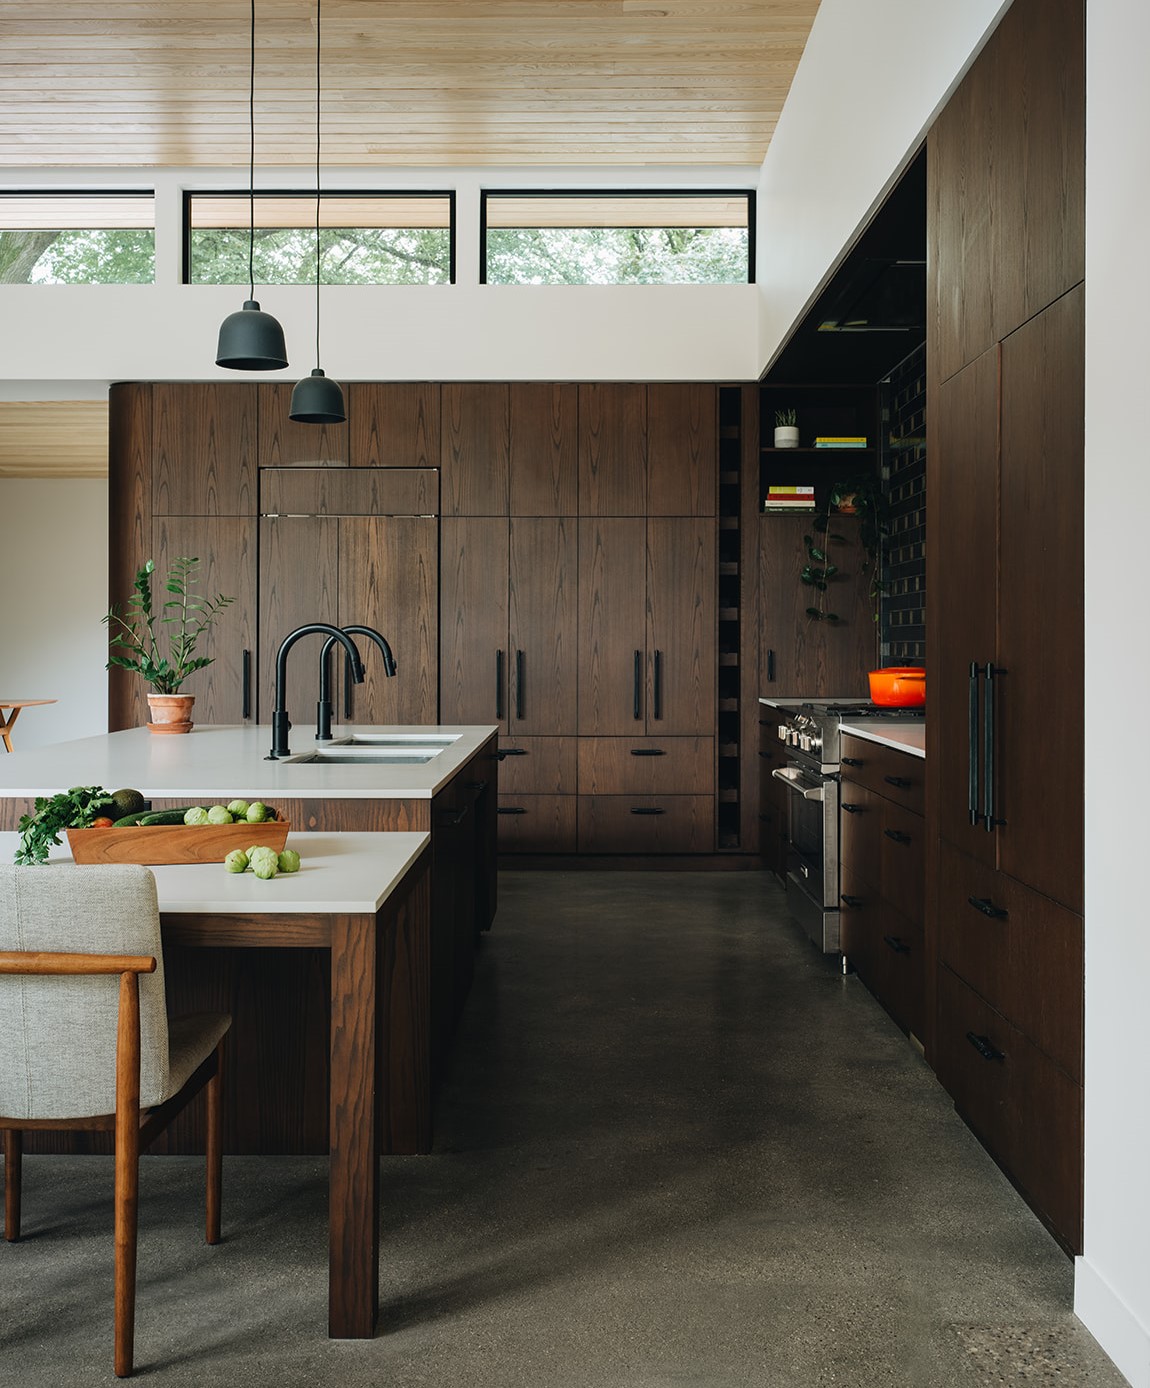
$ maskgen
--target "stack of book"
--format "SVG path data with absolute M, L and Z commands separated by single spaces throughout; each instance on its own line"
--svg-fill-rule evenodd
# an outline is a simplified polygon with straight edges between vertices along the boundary
M 816 436 L 815 443 L 815 449 L 865 449 L 867 445 L 867 436 Z
M 816 509 L 815 491 L 814 486 L 796 485 L 770 485 L 763 508 L 767 512 L 802 511 L 812 511 Z

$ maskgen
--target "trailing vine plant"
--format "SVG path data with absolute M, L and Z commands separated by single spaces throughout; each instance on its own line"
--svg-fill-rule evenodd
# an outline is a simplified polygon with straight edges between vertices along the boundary
M 827 608 L 827 596 L 831 580 L 848 576 L 833 560 L 832 546 L 847 544 L 846 537 L 832 530 L 835 516 L 857 515 L 859 519 L 859 541 L 865 556 L 860 567 L 862 572 L 870 575 L 868 595 L 871 601 L 874 622 L 879 620 L 879 601 L 883 588 L 880 567 L 881 543 L 888 531 L 886 504 L 879 479 L 869 474 L 852 479 L 834 484 L 811 520 L 811 533 L 804 535 L 805 562 L 800 572 L 800 581 L 815 590 L 817 597 L 806 609 L 806 615 L 813 621 L 838 622 L 840 616 Z

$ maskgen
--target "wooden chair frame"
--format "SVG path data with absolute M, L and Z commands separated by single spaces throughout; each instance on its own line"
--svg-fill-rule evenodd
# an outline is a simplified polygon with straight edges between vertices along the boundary
M 22 1132 L 38 1130 L 112 1131 L 115 1139 L 114 1195 L 115 1205 L 114 1240 L 115 1248 L 114 1373 L 127 1378 L 133 1369 L 137 1254 L 139 1155 L 202 1088 L 206 1090 L 206 1242 L 219 1243 L 222 1172 L 221 1110 L 222 1041 L 194 1072 L 182 1089 L 162 1104 L 147 1110 L 140 1110 L 140 1028 L 139 975 L 156 971 L 155 956 L 0 951 L 0 975 L 50 975 L 65 976 L 120 975 L 116 1065 L 116 1108 L 113 1114 L 72 1119 L 23 1119 L 0 1116 L 0 1129 L 4 1134 L 5 1174 L 5 1239 L 13 1243 L 20 1238 L 22 1179 Z

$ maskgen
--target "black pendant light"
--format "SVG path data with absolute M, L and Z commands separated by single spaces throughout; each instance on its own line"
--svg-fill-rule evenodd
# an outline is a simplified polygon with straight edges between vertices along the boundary
M 342 389 L 338 382 L 326 377 L 320 366 L 320 292 L 321 270 L 320 214 L 321 204 L 321 12 L 322 0 L 316 0 L 316 199 L 315 216 L 316 366 L 308 377 L 297 383 L 292 393 L 289 416 L 293 421 L 314 424 L 336 424 L 346 421 L 346 411 Z
M 255 0 L 251 0 L 249 112 L 250 152 L 249 167 L 249 272 L 250 294 L 241 311 L 230 314 L 222 323 L 219 334 L 216 362 L 218 366 L 239 370 L 278 370 L 288 366 L 283 328 L 273 316 L 262 311 L 254 296 L 254 172 L 255 150 L 254 87 L 255 79 Z

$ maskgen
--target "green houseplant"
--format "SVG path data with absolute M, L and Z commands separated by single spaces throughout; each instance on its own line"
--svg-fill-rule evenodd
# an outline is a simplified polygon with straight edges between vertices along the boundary
M 833 561 L 832 546 L 847 544 L 845 537 L 832 530 L 835 516 L 858 516 L 858 542 L 865 554 L 861 570 L 870 575 L 869 592 L 875 623 L 879 618 L 879 600 L 882 590 L 880 555 L 882 541 L 887 532 L 887 507 L 880 480 L 871 474 L 863 475 L 833 484 L 811 522 L 812 533 L 804 535 L 805 562 L 800 572 L 800 582 L 815 589 L 818 596 L 815 603 L 807 607 L 806 614 L 813 621 L 838 621 L 838 614 L 827 610 L 826 599 L 830 580 L 847 576 Z
M 139 673 L 152 689 L 147 698 L 153 716 L 149 726 L 155 732 L 190 732 L 193 696 L 179 692 L 186 677 L 212 663 L 212 657 L 194 654 L 199 640 L 233 599 L 220 594 L 208 599 L 191 593 L 199 558 L 182 556 L 173 562 L 162 585 L 169 596 L 156 611 L 153 594 L 154 561 L 149 559 L 135 575 L 132 595 L 124 606 L 113 605 L 102 621 L 109 627 L 109 658 L 106 668 L 119 667 Z
M 774 447 L 779 448 L 794 448 L 799 446 L 799 431 L 797 425 L 797 411 L 793 408 L 775 409 Z

